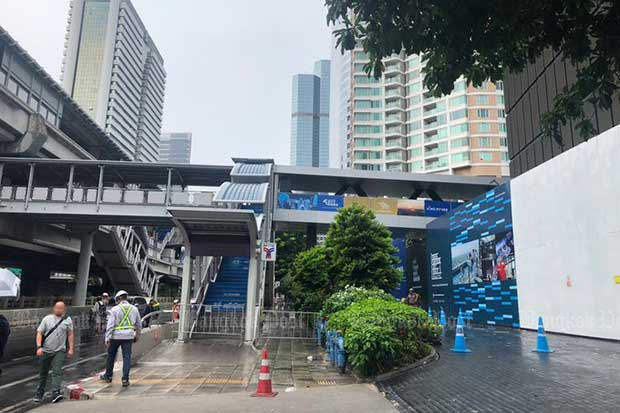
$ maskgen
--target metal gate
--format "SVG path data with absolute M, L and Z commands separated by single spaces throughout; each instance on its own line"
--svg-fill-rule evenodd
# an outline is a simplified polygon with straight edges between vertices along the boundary
M 245 306 L 231 305 L 202 305 L 196 307 L 192 310 L 194 316 L 190 315 L 190 320 L 192 320 L 190 337 L 194 335 L 211 335 L 242 336 L 244 332 L 246 312 L 245 311 Z
M 315 337 L 315 328 L 318 317 L 318 313 L 310 312 L 282 311 L 278 310 L 263 310 L 260 322 L 260 338 L 279 338 L 302 339 L 311 339 Z

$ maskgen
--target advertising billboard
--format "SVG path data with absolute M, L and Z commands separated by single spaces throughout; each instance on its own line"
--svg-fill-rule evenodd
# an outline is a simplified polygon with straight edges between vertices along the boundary
M 316 200 L 316 205 L 313 205 L 313 209 L 321 211 L 328 211 L 335 212 L 339 209 L 343 208 L 344 204 L 344 197 L 337 195 L 328 195 L 318 194 Z
M 370 208 L 375 214 L 390 215 L 397 215 L 397 199 L 391 198 L 370 198 Z

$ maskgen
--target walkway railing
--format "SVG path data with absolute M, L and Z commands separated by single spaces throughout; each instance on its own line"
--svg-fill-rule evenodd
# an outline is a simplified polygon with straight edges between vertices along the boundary
M 261 338 L 288 339 L 311 339 L 315 338 L 315 327 L 320 314 L 313 312 L 283 311 L 276 310 L 263 310 L 260 322 L 260 332 L 259 334 Z
M 144 295 L 152 295 L 154 291 L 157 280 L 157 276 L 154 271 L 150 268 L 148 261 L 149 259 L 148 250 L 143 243 L 132 227 L 123 227 L 119 226 L 114 228 L 113 234 L 117 237 L 117 241 L 121 247 L 121 251 L 125 254 L 125 257 L 131 269 L 133 274 L 141 288 Z

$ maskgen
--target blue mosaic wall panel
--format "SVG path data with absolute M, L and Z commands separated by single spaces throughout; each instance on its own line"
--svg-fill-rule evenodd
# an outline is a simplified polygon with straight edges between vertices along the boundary
M 441 305 L 451 316 L 455 316 L 460 308 L 467 317 L 475 322 L 492 325 L 519 326 L 517 287 L 517 275 L 514 256 L 514 243 L 512 233 L 510 186 L 506 183 L 467 203 L 430 223 L 427 227 L 428 275 L 429 284 L 428 293 L 432 307 L 438 310 Z

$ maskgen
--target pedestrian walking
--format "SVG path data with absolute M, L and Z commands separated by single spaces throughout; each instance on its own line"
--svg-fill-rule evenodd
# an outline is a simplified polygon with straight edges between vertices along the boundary
M 0 314 L 0 362 L 2 362 L 4 354 L 4 350 L 8 341 L 9 336 L 11 331 L 10 330 L 10 324 L 8 320 L 4 315 Z M 2 374 L 2 370 L 0 367 L 0 377 Z
M 173 322 L 177 322 L 180 318 L 180 304 L 178 299 L 176 299 L 173 301 L 172 312 L 172 320 Z
M 66 315 L 66 307 L 64 301 L 57 301 L 53 308 L 53 313 L 44 317 L 37 329 L 36 341 L 37 349 L 36 354 L 40 359 L 39 385 L 34 398 L 34 402 L 39 402 L 43 400 L 44 395 L 50 369 L 52 370 L 52 381 L 51 385 L 52 395 L 52 403 L 56 403 L 64 398 L 61 392 L 62 369 L 66 357 L 72 357 L 74 352 L 74 339 L 73 324 L 71 318 Z
M 117 305 L 109 311 L 105 335 L 105 343 L 107 350 L 106 372 L 100 376 L 101 380 L 110 383 L 112 380 L 114 363 L 119 347 L 122 349 L 123 362 L 122 379 L 122 386 L 125 387 L 129 386 L 129 376 L 131 364 L 131 359 L 132 345 L 138 340 L 141 330 L 141 320 L 139 310 L 127 301 L 128 294 L 125 290 L 121 290 L 116 293 L 115 297 Z
M 101 332 L 105 330 L 107 315 L 106 311 L 107 307 L 106 303 L 104 301 L 103 296 L 98 296 L 96 301 L 92 309 L 92 312 L 94 316 L 95 326 L 97 332 Z

